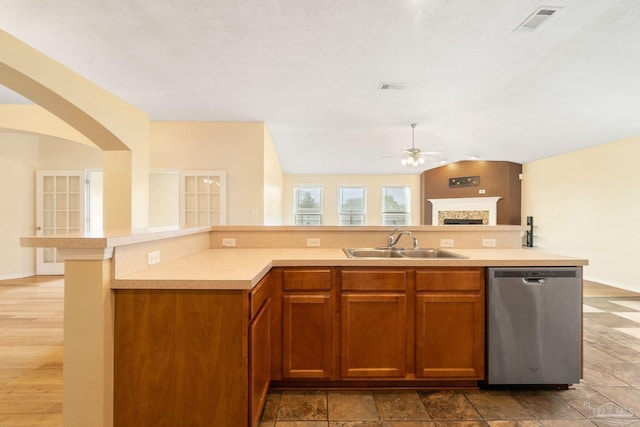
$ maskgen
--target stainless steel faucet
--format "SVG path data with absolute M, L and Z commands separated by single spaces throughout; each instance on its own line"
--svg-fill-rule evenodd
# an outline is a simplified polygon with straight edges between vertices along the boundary
M 408 230 L 402 230 L 401 232 L 399 227 L 393 230 L 388 236 L 388 247 L 391 249 L 395 248 L 395 246 L 398 242 L 401 237 L 406 234 L 407 235 L 411 236 L 412 232 Z M 417 240 L 415 237 L 413 240 L 414 244 L 414 248 L 417 247 Z M 398 232 L 397 234 L 396 236 L 396 232 Z

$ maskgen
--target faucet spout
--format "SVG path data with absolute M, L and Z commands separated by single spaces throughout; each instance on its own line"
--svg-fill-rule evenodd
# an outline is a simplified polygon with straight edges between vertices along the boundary
M 403 235 L 407 235 L 411 236 L 412 232 L 408 230 L 405 230 L 399 231 L 399 228 L 396 228 L 389 234 L 388 239 L 388 246 L 390 249 L 394 249 L 399 240 Z

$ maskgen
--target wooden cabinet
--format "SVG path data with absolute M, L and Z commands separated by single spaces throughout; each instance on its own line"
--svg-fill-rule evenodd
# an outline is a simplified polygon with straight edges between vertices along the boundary
M 242 427 L 248 425 L 248 395 L 247 372 L 248 368 L 246 339 L 248 326 L 247 292 L 236 290 L 152 290 L 114 290 L 115 315 L 114 324 L 114 427 L 196 426 L 227 426 Z
M 416 377 L 440 379 L 484 379 L 484 268 L 469 268 L 467 269 L 431 269 L 416 272 Z
M 362 378 L 403 378 L 407 371 L 407 317 L 406 272 L 398 270 L 348 270 L 340 272 L 341 297 L 340 301 L 341 363 L 341 374 L 343 379 Z
M 269 276 L 266 276 L 250 293 L 249 352 L 249 393 L 250 425 L 255 426 L 259 425 L 260 416 L 266 399 L 271 377 L 271 344 L 272 302 Z
M 282 379 L 328 379 L 332 376 L 333 334 L 333 319 L 332 274 L 332 269 L 285 269 L 283 273 L 282 290 Z
M 244 427 L 258 425 L 267 390 L 272 382 L 282 381 L 289 386 L 312 387 L 315 383 L 328 387 L 400 386 L 413 384 L 442 385 L 447 380 L 474 385 L 484 374 L 484 269 L 480 268 L 274 268 L 253 290 L 114 290 L 114 426 L 205 425 Z

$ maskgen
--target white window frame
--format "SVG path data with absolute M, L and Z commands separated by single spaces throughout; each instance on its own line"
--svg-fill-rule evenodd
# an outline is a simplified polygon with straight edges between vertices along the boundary
M 360 185 L 344 185 L 338 187 L 338 196 L 337 200 L 338 216 L 338 226 L 361 226 L 366 225 L 367 187 Z M 362 209 L 345 209 L 343 202 L 343 190 L 360 190 L 362 193 Z M 353 220 L 359 216 L 361 221 Z
M 411 187 L 403 185 L 390 185 L 381 187 L 381 201 L 382 225 L 399 226 L 407 226 L 411 225 Z M 386 202 L 387 193 L 388 189 L 404 189 L 405 195 L 406 209 L 404 210 L 390 209 Z M 404 221 L 400 221 L 400 218 L 404 218 Z
M 294 199 L 293 216 L 294 214 L 293 223 L 297 226 L 311 226 L 322 225 L 323 221 L 323 203 L 324 205 L 323 188 L 321 185 L 312 185 L 306 184 L 304 185 L 294 185 Z M 319 192 L 319 208 L 306 210 L 299 207 L 299 201 L 298 199 L 300 191 L 310 190 Z M 316 221 L 312 221 L 315 217 Z

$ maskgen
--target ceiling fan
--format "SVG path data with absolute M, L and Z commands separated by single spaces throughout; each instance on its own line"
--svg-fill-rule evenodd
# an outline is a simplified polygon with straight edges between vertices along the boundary
M 432 156 L 435 154 L 440 154 L 440 151 L 423 151 L 418 148 L 415 148 L 415 127 L 418 125 L 414 123 L 415 124 L 411 124 L 412 130 L 412 147 L 403 151 L 404 154 L 392 156 L 388 156 L 384 158 L 402 156 L 404 157 L 401 160 L 402 165 L 408 166 L 412 166 L 416 167 L 425 163 L 425 158 L 428 157 L 438 160 L 438 159 Z

